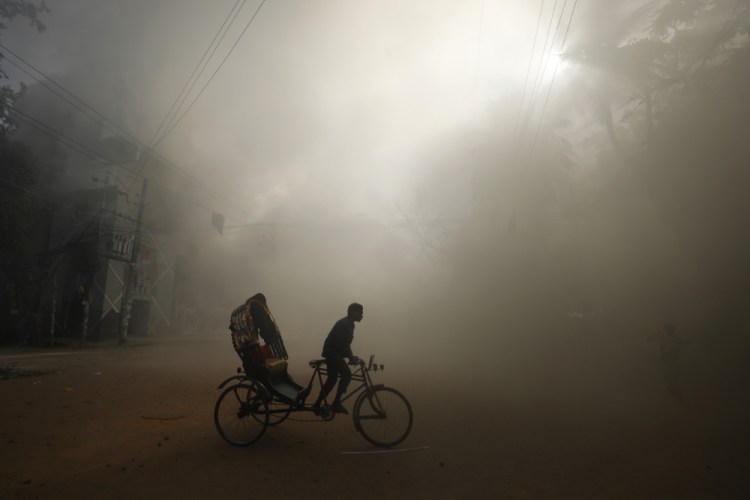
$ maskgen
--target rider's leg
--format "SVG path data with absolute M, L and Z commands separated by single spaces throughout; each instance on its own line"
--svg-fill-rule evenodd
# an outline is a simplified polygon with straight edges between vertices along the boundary
M 314 406 L 319 407 L 325 397 L 329 394 L 336 382 L 337 376 L 329 374 L 324 384 L 321 388 L 319 395 L 314 404 Z
M 350 382 L 352 377 L 351 370 L 343 360 L 339 368 L 339 383 L 336 395 L 334 400 L 333 405 L 334 406 L 340 405 L 341 401 L 342 395 L 347 392 L 348 386 Z
M 336 384 L 338 378 L 339 372 L 339 365 L 333 360 L 327 360 L 327 378 L 321 388 L 321 391 L 317 399 L 314 404 L 314 407 L 319 407 L 324 399 L 331 391 Z
M 346 392 L 349 383 L 351 379 L 351 371 L 342 357 L 335 360 L 329 360 L 328 367 L 329 365 L 329 371 L 331 366 L 335 366 L 335 369 L 339 377 L 339 383 L 335 398 L 331 406 L 333 411 L 336 413 L 340 413 L 347 414 L 348 412 L 341 404 L 342 395 Z

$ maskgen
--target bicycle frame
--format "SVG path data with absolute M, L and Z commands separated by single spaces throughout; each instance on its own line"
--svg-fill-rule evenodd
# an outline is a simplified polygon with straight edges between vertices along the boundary
M 382 387 L 384 384 L 373 384 L 372 379 L 369 373 L 374 367 L 376 371 L 378 366 L 373 364 L 374 357 L 371 356 L 369 363 L 366 365 L 362 362 L 358 363 L 352 373 L 351 381 L 359 384 L 354 389 L 350 389 L 340 402 L 344 402 L 357 395 L 363 390 L 370 394 L 375 388 Z M 263 390 L 269 400 L 275 399 L 279 400 L 275 394 L 272 385 L 270 388 L 262 381 L 246 373 L 242 373 L 242 368 L 238 368 L 238 374 L 225 379 L 218 387 L 219 390 L 232 381 L 249 381 L 255 384 Z M 324 382 L 323 376 L 328 374 L 324 360 L 316 360 L 316 364 L 310 363 L 310 367 L 314 367 L 313 372 L 307 385 L 303 391 L 306 394 L 305 399 L 309 394 L 316 378 L 321 388 Z M 295 404 L 290 404 L 291 410 L 296 411 L 312 410 L 312 406 L 306 406 L 304 400 Z M 270 410 L 272 413 L 277 412 L 284 412 L 288 410 Z
M 363 389 L 370 393 L 376 387 L 378 387 L 383 384 L 377 385 L 373 384 L 371 377 L 369 372 L 372 366 L 372 357 L 370 362 L 367 366 L 363 363 L 358 363 L 356 369 L 352 373 L 351 382 L 360 382 L 354 389 L 350 389 L 347 393 L 341 400 L 342 403 L 356 395 Z M 321 386 L 324 384 L 323 375 L 329 374 L 321 361 L 315 368 L 307 387 L 307 390 L 311 389 L 313 382 L 317 376 L 318 381 Z
M 257 441 L 269 426 L 274 426 L 283 422 L 293 413 L 304 411 L 314 413 L 325 421 L 331 421 L 337 413 L 324 398 L 320 407 L 306 403 L 316 380 L 321 387 L 325 384 L 324 376 L 330 376 L 324 358 L 309 362 L 313 371 L 307 384 L 304 388 L 289 377 L 284 366 L 284 372 L 278 370 L 269 375 L 253 376 L 238 370 L 237 374 L 225 379 L 218 387 L 223 390 L 214 406 L 214 421 L 220 435 L 232 445 L 246 446 Z M 413 421 L 413 413 L 409 403 L 402 393 L 383 384 L 374 384 L 370 373 L 383 365 L 374 365 L 372 356 L 368 365 L 360 360 L 352 370 L 352 389 L 342 396 L 341 403 L 354 398 L 351 411 L 355 428 L 368 441 L 378 446 L 389 447 L 402 442 L 410 432 Z

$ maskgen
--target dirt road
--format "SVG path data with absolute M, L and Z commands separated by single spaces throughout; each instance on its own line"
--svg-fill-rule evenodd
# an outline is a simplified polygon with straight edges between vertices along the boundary
M 77 350 L 0 350 L 0 367 L 31 371 L 29 375 L 0 380 L 0 498 L 345 498 L 614 498 L 750 498 L 750 441 L 746 413 L 697 404 L 686 408 L 661 408 L 653 419 L 613 404 L 562 405 L 540 397 L 519 398 L 493 388 L 493 382 L 484 378 L 453 383 L 434 374 L 410 373 L 407 367 L 395 367 L 378 375 L 379 381 L 398 388 L 408 396 L 416 413 L 411 436 L 393 452 L 351 454 L 346 452 L 378 452 L 355 431 L 350 418 L 340 416 L 325 424 L 307 413 L 269 430 L 256 445 L 235 449 L 221 440 L 213 427 L 212 414 L 218 384 L 238 365 L 225 337 L 175 337 L 154 341 L 134 341 L 124 348 L 100 346 Z M 305 384 L 309 373 L 305 358 L 289 362 L 294 379 Z

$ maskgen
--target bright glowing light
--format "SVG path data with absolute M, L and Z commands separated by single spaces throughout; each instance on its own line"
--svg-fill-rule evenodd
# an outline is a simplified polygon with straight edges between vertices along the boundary
M 569 64 L 567 60 L 563 56 L 563 54 L 553 54 L 555 53 L 549 55 L 549 59 L 548 64 L 551 69 L 556 70 L 558 74 L 563 71 L 567 68 Z

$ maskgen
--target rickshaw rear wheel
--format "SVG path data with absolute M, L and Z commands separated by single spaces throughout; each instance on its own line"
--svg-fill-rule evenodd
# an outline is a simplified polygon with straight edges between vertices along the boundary
M 239 446 L 247 446 L 257 441 L 264 433 L 269 424 L 268 402 L 254 383 L 243 382 L 227 387 L 221 394 L 216 403 L 214 411 L 214 422 L 221 437 L 232 445 Z

